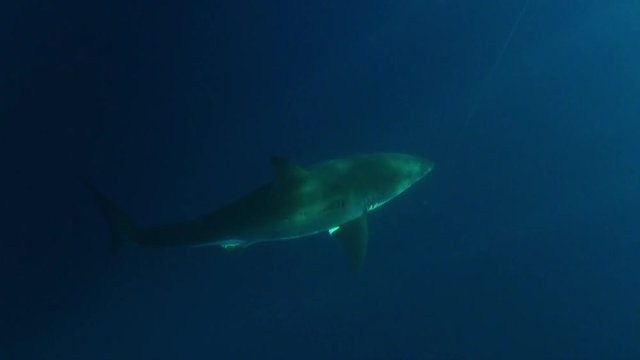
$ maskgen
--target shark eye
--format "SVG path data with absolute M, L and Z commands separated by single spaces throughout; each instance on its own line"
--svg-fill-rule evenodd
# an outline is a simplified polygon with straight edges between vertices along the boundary
M 333 210 L 339 208 L 344 208 L 345 206 L 345 201 L 343 200 L 340 200 L 333 202 L 325 208 L 324 207 L 323 211 L 328 211 Z

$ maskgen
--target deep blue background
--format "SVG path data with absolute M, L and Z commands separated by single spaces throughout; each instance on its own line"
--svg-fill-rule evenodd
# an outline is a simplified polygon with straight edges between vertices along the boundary
M 0 359 L 252 359 L 256 358 L 467 359 L 615 359 L 640 357 L 640 32 L 640 2 L 631 0 L 531 0 L 503 55 L 499 56 L 525 2 L 520 0 L 486 2 L 394 0 L 354 1 L 147 1 L 26 1 L 1 3 L 0 150 L 2 165 L 2 248 L 0 255 Z M 151 250 L 130 246 L 117 257 L 108 252 L 106 225 L 79 182 L 89 176 L 145 226 L 191 217 L 209 211 L 270 179 L 269 156 L 286 155 L 302 165 L 350 154 L 377 151 L 403 151 L 429 157 L 437 164 L 432 176 L 370 216 L 370 249 L 363 274 L 350 277 L 340 247 L 328 236 L 252 248 L 241 256 L 230 256 L 215 248 Z

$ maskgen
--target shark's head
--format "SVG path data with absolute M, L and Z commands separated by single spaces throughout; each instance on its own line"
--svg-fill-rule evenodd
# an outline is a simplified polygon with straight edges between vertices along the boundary
M 385 173 L 380 175 L 382 179 L 387 179 L 387 186 L 393 189 L 399 193 L 405 190 L 431 172 L 433 168 L 433 163 L 423 158 L 410 155 L 400 154 L 387 154 L 382 156 L 381 165 L 381 171 Z
M 392 154 L 378 154 L 369 156 L 363 159 L 362 163 L 358 167 L 366 168 L 367 177 L 365 182 L 366 202 L 365 206 L 369 211 L 376 208 L 400 194 L 431 172 L 434 165 L 431 161 L 411 155 L 390 153 Z
M 392 154 L 391 166 L 393 171 L 397 172 L 399 176 L 404 178 L 406 183 L 410 185 L 420 180 L 433 170 L 434 164 L 430 161 L 426 159 L 410 155 L 398 154 L 394 156 Z

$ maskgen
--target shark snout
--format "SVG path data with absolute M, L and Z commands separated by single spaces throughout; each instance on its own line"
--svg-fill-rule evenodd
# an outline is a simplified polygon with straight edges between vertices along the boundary
M 411 160 L 411 165 L 407 167 L 409 171 L 407 175 L 409 176 L 411 182 L 414 183 L 422 179 L 433 170 L 434 163 L 424 158 L 418 157 L 413 156 Z
M 422 158 L 418 158 L 420 159 L 417 159 L 419 164 L 418 169 L 418 179 L 420 179 L 428 174 L 433 170 L 434 164 L 434 163 L 429 160 Z
M 434 163 L 428 160 L 424 159 L 422 161 L 421 167 L 424 175 L 426 175 L 432 171 L 434 167 Z

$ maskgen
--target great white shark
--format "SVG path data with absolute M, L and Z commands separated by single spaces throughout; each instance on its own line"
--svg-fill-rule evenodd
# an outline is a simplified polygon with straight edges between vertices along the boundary
M 354 156 L 327 161 L 303 168 L 283 157 L 272 157 L 273 180 L 224 207 L 203 216 L 187 221 L 151 228 L 139 228 L 132 219 L 111 200 L 89 183 L 88 188 L 109 225 L 111 246 L 115 248 L 121 247 L 126 240 L 148 247 L 191 246 L 219 246 L 229 251 L 236 252 L 257 243 L 301 238 L 327 231 L 343 244 L 352 270 L 357 273 L 362 267 L 368 243 L 367 213 L 376 209 L 402 193 L 433 170 L 433 163 L 417 156 L 395 153 L 381 153 Z

